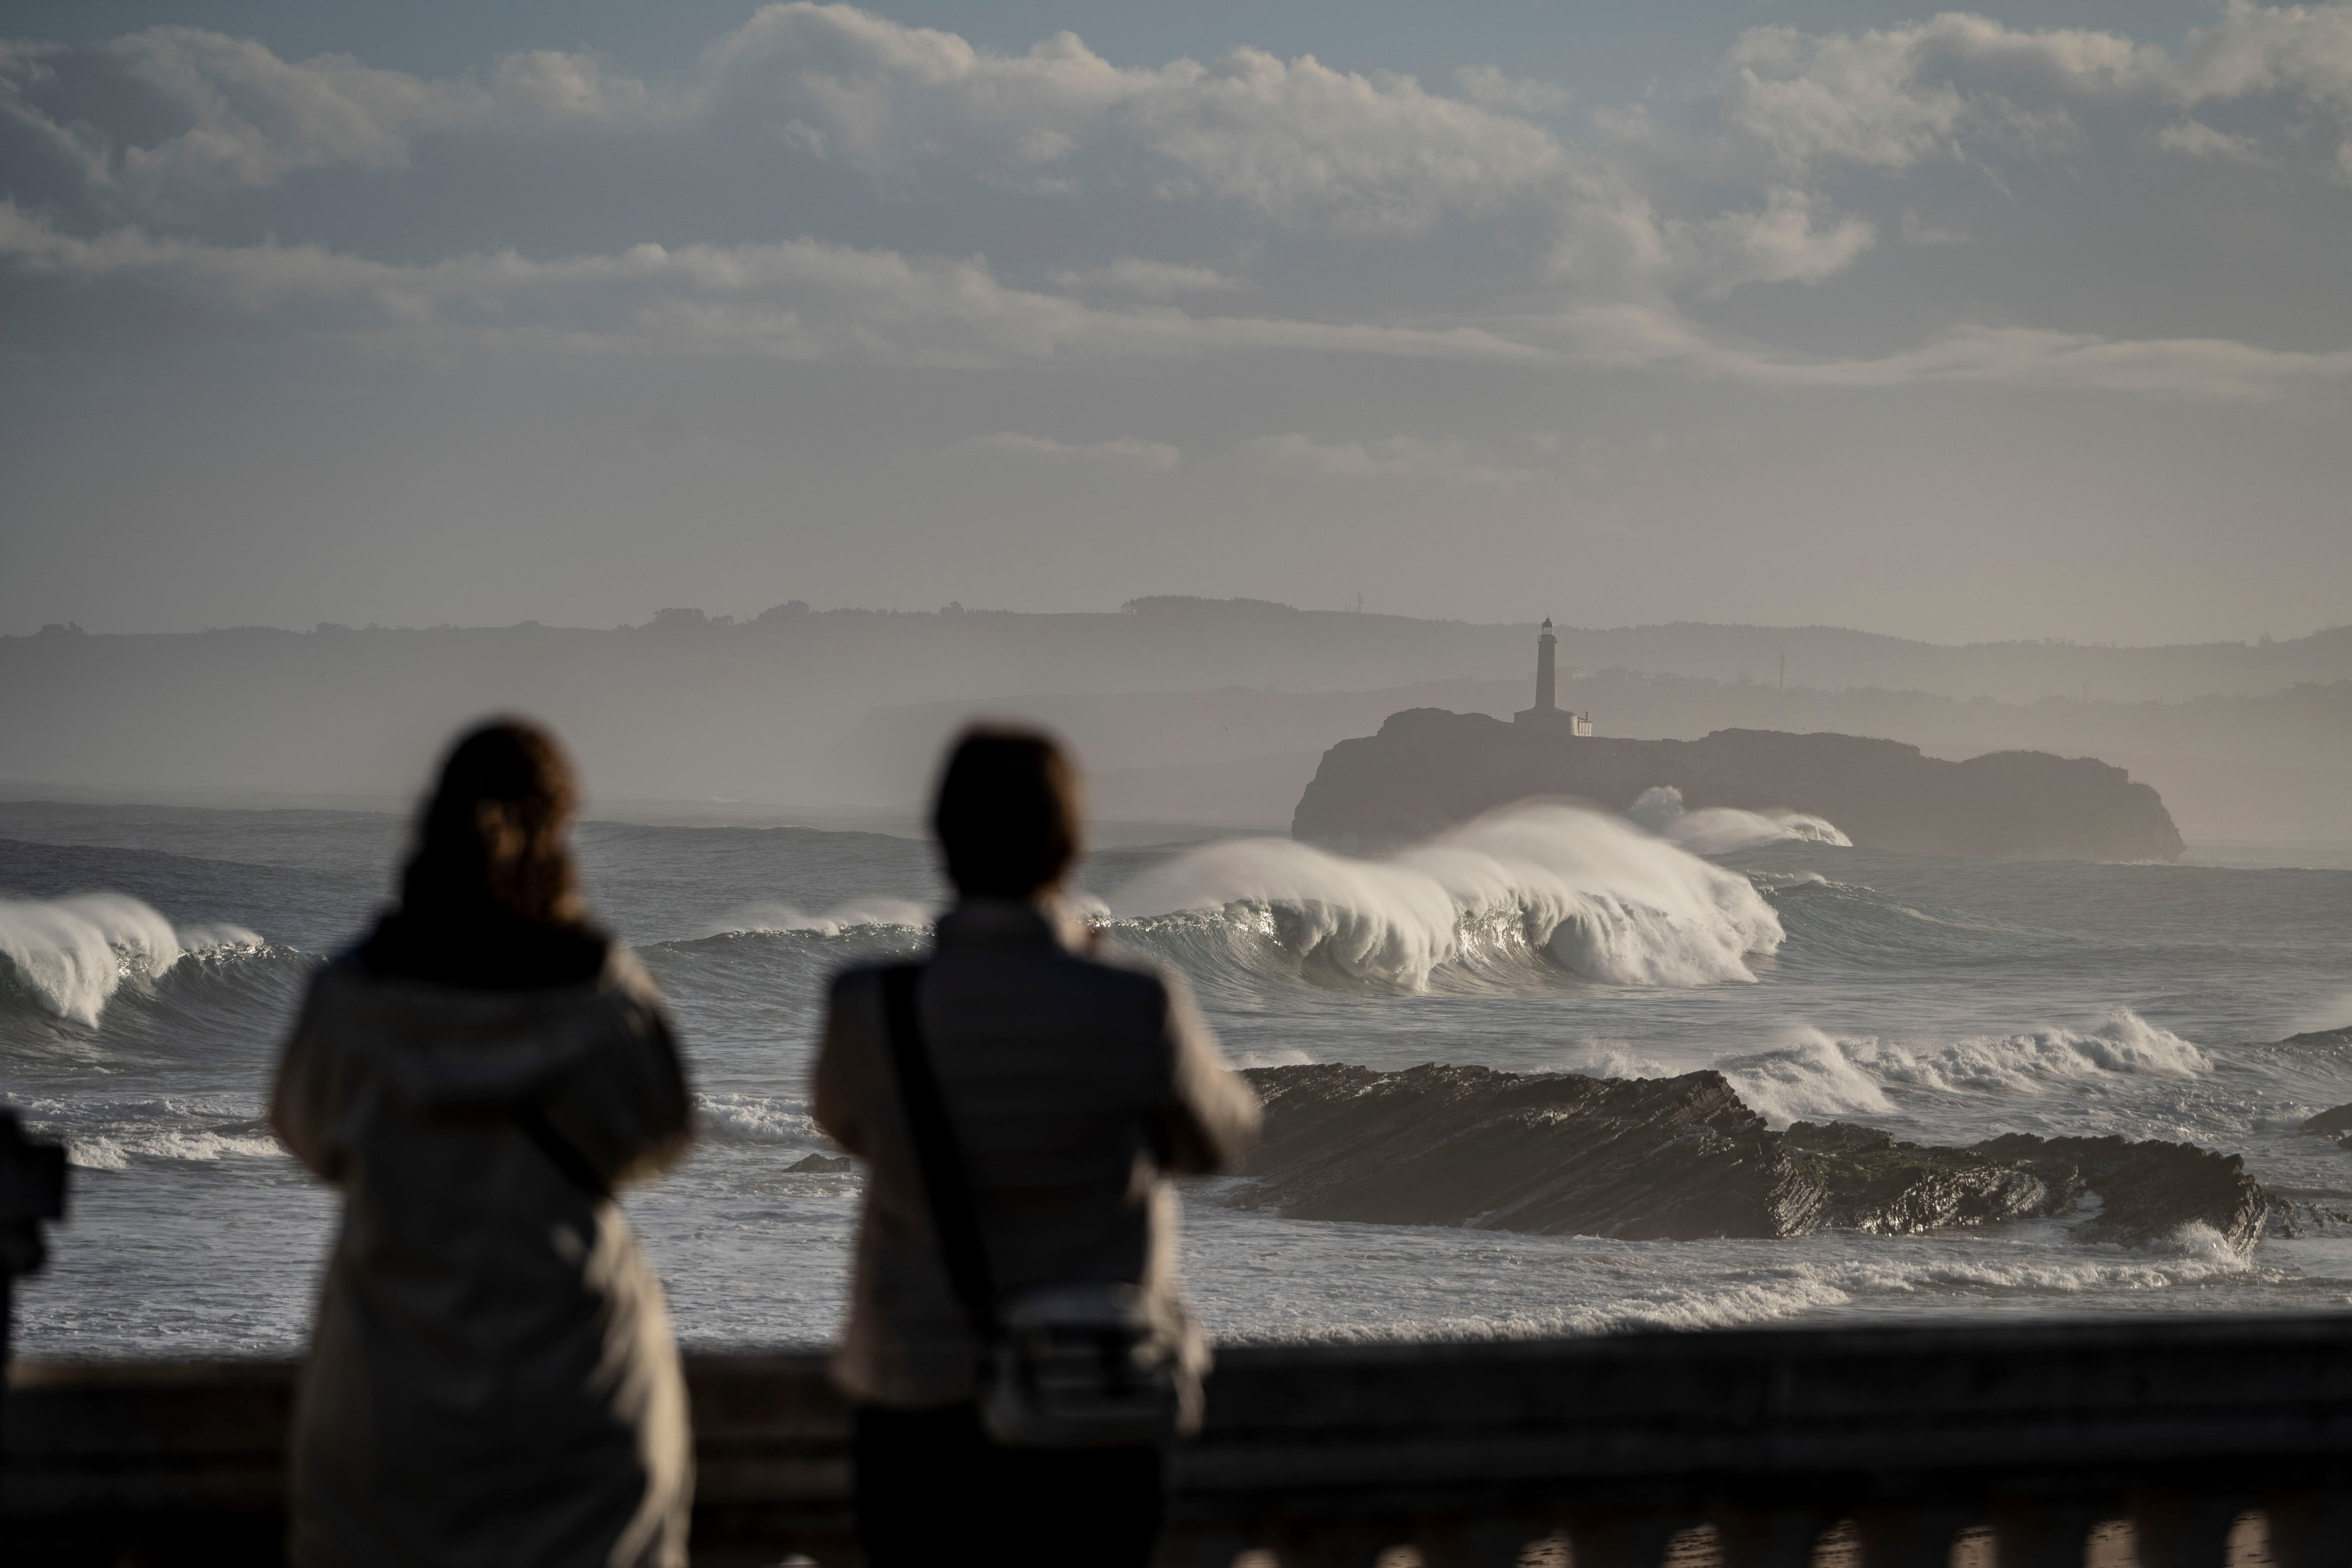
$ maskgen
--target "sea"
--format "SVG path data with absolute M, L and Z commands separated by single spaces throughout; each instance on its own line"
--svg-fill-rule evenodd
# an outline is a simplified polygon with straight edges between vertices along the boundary
M 1659 791 L 1622 816 L 1563 802 L 1528 802 L 1393 856 L 1357 859 L 1274 836 L 1126 826 L 1087 853 L 1070 897 L 1104 936 L 1181 971 L 1236 1065 L 1479 1063 L 1513 1071 L 1654 1077 L 1714 1067 L 1772 1124 L 1844 1118 L 1925 1143 L 1966 1143 L 2009 1131 L 2175 1140 L 2236 1154 L 2298 1222 L 2240 1251 L 2196 1224 L 2137 1249 L 2083 1237 L 2084 1212 L 1985 1228 L 1902 1237 L 1836 1232 L 1778 1240 L 1635 1241 L 1455 1228 L 1303 1221 L 1232 1204 L 1245 1177 L 1188 1185 L 1182 1262 L 1194 1307 L 1219 1342 L 1476 1338 L 1978 1315 L 2334 1310 L 2352 1303 L 2351 1152 L 2298 1129 L 2314 1113 L 2352 1101 L 2352 1036 L 2294 1040 L 2352 1025 L 2352 845 L 2197 846 L 2177 864 L 2022 862 L 1860 850 L 1821 819 L 1690 810 Z M 303 1343 L 339 1201 L 280 1152 L 261 1118 L 273 1063 L 308 978 L 386 904 L 408 830 L 399 812 L 0 800 L 0 1100 L 70 1152 L 70 1206 L 46 1270 L 19 1286 L 17 1350 L 34 1357 L 291 1354 Z M 624 1199 L 690 1347 L 819 1346 L 838 1331 L 860 1176 L 793 1168 L 827 1145 L 808 1117 L 807 1085 L 827 977 L 846 963 L 921 952 L 946 891 L 919 825 L 588 820 L 575 841 L 593 906 L 656 976 L 674 1010 L 693 1084 L 699 1135 L 688 1158 Z

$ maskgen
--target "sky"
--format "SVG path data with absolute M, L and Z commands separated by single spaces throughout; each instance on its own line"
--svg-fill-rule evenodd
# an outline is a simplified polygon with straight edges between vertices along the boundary
M 1344 4 L 626 5 L 613 1 L 14 0 L 0 11 L 0 634 L 237 625 L 634 623 L 669 605 L 747 615 L 776 603 L 1104 611 L 1147 593 L 1237 595 L 1480 621 L 1822 622 L 1948 641 L 2054 637 L 2138 643 L 2296 635 L 2352 618 L 2352 7 L 2080 1 L 1947 14 L 1871 3 Z

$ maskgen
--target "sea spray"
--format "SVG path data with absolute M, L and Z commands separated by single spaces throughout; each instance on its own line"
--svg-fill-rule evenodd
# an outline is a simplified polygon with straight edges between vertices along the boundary
M 1293 953 L 1355 980 L 1423 990 L 1441 966 L 1478 966 L 1502 951 L 1541 952 L 1587 979 L 1622 985 L 1681 987 L 1752 980 L 1746 956 L 1775 952 L 1784 936 L 1779 919 L 1750 883 L 1607 813 L 1547 801 L 1504 808 L 1387 859 L 1360 861 L 1291 840 L 1249 839 L 1202 845 L 1134 880 L 1110 896 L 1109 910 L 1122 923 L 1193 912 L 1219 912 L 1230 921 L 1276 937 Z
M 1724 807 L 1686 810 L 1679 788 L 1660 785 L 1646 789 L 1625 812 L 1627 818 L 1653 833 L 1701 856 L 1717 856 L 1777 842 L 1798 841 L 1851 848 L 1851 839 L 1825 819 L 1806 813 L 1784 810 L 1761 812 Z
M 1808 1026 L 1791 1030 L 1773 1050 L 1718 1060 L 1717 1064 L 1748 1103 L 1776 1126 L 1796 1120 L 1895 1113 L 1888 1088 L 1900 1087 L 1937 1092 L 2036 1095 L 2101 1075 L 2188 1079 L 2212 1071 L 2212 1058 L 2191 1041 L 2144 1020 L 2127 1009 L 2117 1009 L 2088 1030 L 2056 1027 L 2002 1035 L 1979 1036 L 1932 1047 L 1870 1037 L 1837 1038 Z
M 936 912 L 922 904 L 897 897 L 859 898 L 821 914 L 810 914 L 781 903 L 760 903 L 744 907 L 711 926 L 705 936 L 793 932 L 830 936 L 862 928 L 881 926 L 925 929 L 932 924 Z
M 0 899 L 0 957 L 5 960 L 5 976 L 43 1009 L 61 1018 L 94 1027 L 108 1002 L 127 977 L 156 979 L 180 961 L 184 953 L 217 947 L 259 946 L 260 938 L 239 926 L 214 924 L 178 932 L 158 912 L 136 898 L 112 893 L 91 893 L 54 900 Z

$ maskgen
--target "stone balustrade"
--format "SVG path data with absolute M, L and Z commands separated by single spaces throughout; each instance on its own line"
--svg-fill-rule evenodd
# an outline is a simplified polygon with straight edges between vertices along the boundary
M 1205 1432 L 1181 1456 L 1170 1568 L 1225 1568 L 1249 1552 L 1280 1564 L 1507 1566 L 1528 1555 L 1587 1568 L 1645 1568 L 1710 1561 L 1723 1568 L 2079 1567 L 2088 1558 L 2149 1568 L 2215 1568 L 2264 1551 L 2282 1568 L 2352 1568 L 2352 1314 L 2324 1317 L 2151 1316 L 2067 1323 L 1990 1320 L 1955 1326 L 1810 1328 L 1510 1343 L 1236 1347 L 1221 1352 Z M 292 1366 L 281 1362 L 178 1363 L 26 1363 L 10 1378 L 0 1505 L 8 1563 L 176 1564 L 275 1562 Z M 847 1503 L 847 1415 L 812 1354 L 690 1356 L 699 1469 L 694 1552 L 698 1564 L 854 1563 Z

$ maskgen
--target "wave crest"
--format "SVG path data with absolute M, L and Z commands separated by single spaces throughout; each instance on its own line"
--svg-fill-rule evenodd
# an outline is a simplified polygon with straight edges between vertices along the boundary
M 1385 860 L 1359 860 L 1280 838 L 1230 841 L 1193 849 L 1129 883 L 1108 900 L 1114 921 L 1152 934 L 1202 922 L 1272 942 L 1307 967 L 1346 979 L 1420 991 L 1448 966 L 1493 974 L 1542 956 L 1585 977 L 1612 984 L 1678 987 L 1753 980 L 1747 955 L 1776 951 L 1784 936 L 1778 916 L 1749 883 L 1615 817 L 1581 807 L 1547 802 L 1507 807 Z
M 2105 1074 L 2169 1078 L 2194 1078 L 2213 1071 L 2213 1060 L 2195 1043 L 2143 1019 L 2127 1009 L 2117 1009 L 2090 1030 L 2053 1028 L 2002 1036 L 1977 1037 L 1937 1047 L 1915 1047 L 1874 1037 L 1838 1038 L 1810 1028 L 1801 1030 L 1781 1048 L 1755 1055 L 1724 1060 L 1717 1063 L 1746 1102 L 1776 1125 L 1801 1119 L 1898 1112 L 1886 1092 L 1895 1086 L 1949 1093 L 2040 1094 L 2053 1087 Z
M 865 927 L 898 927 L 929 930 L 936 916 L 932 908 L 911 900 L 879 896 L 856 899 L 820 915 L 807 914 L 787 904 L 766 902 L 746 905 L 710 928 L 705 936 L 766 934 L 790 932 L 835 936 Z
M 17 986 L 43 1009 L 61 1018 L 94 1027 L 107 1004 L 126 979 L 156 980 L 190 953 L 262 946 L 262 938 L 240 926 L 215 922 L 178 930 L 143 901 L 121 894 L 91 893 L 54 900 L 0 899 L 0 954 Z
M 1717 807 L 1685 810 L 1680 789 L 1670 785 L 1648 788 L 1624 813 L 1627 818 L 1654 834 L 1701 856 L 1716 856 L 1784 841 L 1802 841 L 1839 847 L 1853 847 L 1849 837 L 1824 818 L 1806 813 L 1787 810 L 1759 812 L 1736 808 Z

